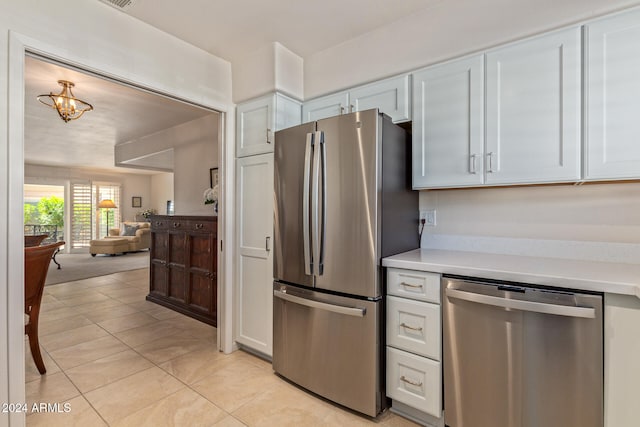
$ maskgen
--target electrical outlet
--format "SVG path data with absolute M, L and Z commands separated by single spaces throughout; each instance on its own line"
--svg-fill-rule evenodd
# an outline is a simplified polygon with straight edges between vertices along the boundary
M 425 222 L 425 226 L 436 226 L 436 210 L 434 209 L 430 209 L 432 210 L 420 211 L 420 226 L 422 226 L 421 222 L 424 218 Z

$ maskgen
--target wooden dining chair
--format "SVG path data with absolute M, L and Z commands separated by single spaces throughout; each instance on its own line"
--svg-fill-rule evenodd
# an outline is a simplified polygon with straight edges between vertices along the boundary
M 42 234 L 40 235 L 25 235 L 24 238 L 24 246 L 26 247 L 39 246 L 42 242 L 44 240 L 50 236 L 47 234 Z
M 25 333 L 28 337 L 32 356 L 40 374 L 46 373 L 46 369 L 41 355 L 38 334 L 38 324 L 40 309 L 45 282 L 50 262 L 53 254 L 65 242 L 58 242 L 53 244 L 40 246 L 24 247 L 24 282 L 25 304 Z

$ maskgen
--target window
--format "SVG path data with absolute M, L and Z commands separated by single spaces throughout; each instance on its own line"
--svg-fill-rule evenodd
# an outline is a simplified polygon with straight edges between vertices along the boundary
M 72 201 L 71 214 L 71 249 L 88 248 L 90 245 L 90 241 L 92 237 L 92 207 L 91 184 L 87 182 L 71 182 L 71 197 Z

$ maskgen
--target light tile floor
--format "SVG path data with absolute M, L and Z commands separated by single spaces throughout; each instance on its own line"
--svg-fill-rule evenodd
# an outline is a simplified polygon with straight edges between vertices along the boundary
M 40 322 L 40 341 L 47 374 L 40 376 L 32 360 L 25 336 L 26 391 L 28 408 L 35 403 L 69 403 L 71 412 L 45 412 L 28 414 L 27 426 L 190 426 L 361 426 L 374 424 L 393 427 L 416 426 L 411 422 L 387 411 L 375 420 L 364 418 L 305 392 L 276 376 L 268 362 L 241 351 L 226 355 L 217 351 L 215 328 L 145 300 L 148 289 L 148 268 L 45 287 Z

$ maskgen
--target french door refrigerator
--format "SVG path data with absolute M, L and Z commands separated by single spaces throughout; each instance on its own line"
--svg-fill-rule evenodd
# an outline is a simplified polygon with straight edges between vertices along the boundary
M 385 407 L 384 378 L 384 340 L 383 279 L 380 258 L 418 247 L 418 194 L 410 189 L 410 142 L 404 130 L 375 109 L 325 119 L 276 132 L 274 151 L 275 157 L 273 345 L 273 368 L 280 375 L 303 387 L 328 399 L 369 416 L 375 416 Z

